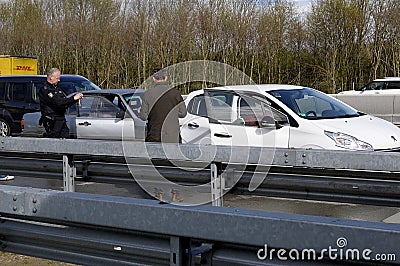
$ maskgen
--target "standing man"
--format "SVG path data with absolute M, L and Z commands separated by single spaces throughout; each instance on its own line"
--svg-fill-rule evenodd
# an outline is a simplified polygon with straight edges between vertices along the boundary
M 148 142 L 160 142 L 181 143 L 179 122 L 179 118 L 185 117 L 187 113 L 186 107 L 180 92 L 168 85 L 168 79 L 167 70 L 160 68 L 153 69 L 152 75 L 154 86 L 146 91 L 143 97 L 142 104 L 139 116 L 142 120 L 147 120 L 147 133 L 145 141 Z
M 56 86 L 60 80 L 61 73 L 59 69 L 55 68 L 51 68 L 47 74 L 47 80 L 45 83 L 44 87 L 40 89 L 39 94 L 41 114 L 42 114 L 39 124 L 43 124 L 46 131 L 47 137 L 52 138 L 69 138 L 69 129 L 66 123 L 65 115 L 66 109 L 74 104 L 83 97 L 83 93 L 78 93 L 71 97 L 67 97 L 61 89 Z

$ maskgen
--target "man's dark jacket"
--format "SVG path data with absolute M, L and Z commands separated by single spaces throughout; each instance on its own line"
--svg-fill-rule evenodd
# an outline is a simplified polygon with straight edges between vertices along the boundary
M 182 118 L 186 116 L 187 112 L 185 104 L 181 95 L 176 89 L 169 87 L 167 82 L 156 82 L 154 86 L 146 91 L 144 95 L 139 116 L 143 120 L 147 120 L 147 129 L 146 142 L 165 142 L 180 143 L 180 137 L 179 118 Z
M 43 88 L 41 88 L 39 92 L 40 106 L 42 116 L 46 116 L 54 118 L 57 117 L 64 117 L 67 108 L 72 105 L 76 102 L 73 97 L 66 97 L 65 93 L 61 89 L 54 85 L 46 82 Z

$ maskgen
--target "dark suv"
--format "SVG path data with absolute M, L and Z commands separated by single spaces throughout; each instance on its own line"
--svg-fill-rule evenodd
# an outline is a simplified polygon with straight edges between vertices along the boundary
M 13 76 L 0 76 L 0 136 L 8 136 L 12 134 L 17 134 L 21 132 L 21 126 L 20 121 L 25 113 L 36 112 L 40 110 L 38 94 L 39 90 L 43 87 L 46 80 L 46 75 L 15 75 Z M 77 75 L 61 75 L 58 85 L 67 95 L 76 92 L 91 90 L 100 90 L 99 87 L 84 77 Z

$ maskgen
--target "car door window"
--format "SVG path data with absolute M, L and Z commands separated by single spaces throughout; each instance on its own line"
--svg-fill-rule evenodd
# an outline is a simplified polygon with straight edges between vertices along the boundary
M 10 100 L 20 102 L 25 102 L 25 97 L 28 92 L 28 87 L 26 83 L 11 83 L 10 86 L 10 92 L 9 94 Z
M 121 109 L 112 102 L 105 98 L 101 97 L 100 96 L 97 100 L 97 104 L 96 115 L 98 118 L 116 118 L 116 115 L 118 111 L 121 111 Z
M 386 90 L 387 89 L 400 89 L 400 82 L 387 82 Z
M 94 115 L 94 111 L 92 111 L 96 109 L 96 107 L 94 103 L 95 101 L 93 96 L 87 96 L 85 95 L 78 103 L 78 112 L 77 116 L 82 117 L 93 117 Z
M 268 101 L 262 100 L 262 96 L 255 97 L 255 95 L 244 92 L 222 91 L 224 92 L 218 91 L 212 92 L 209 93 L 211 101 L 211 110 L 207 110 L 210 117 L 215 119 L 217 123 L 229 124 L 239 126 L 248 126 L 259 127 L 259 122 L 266 116 L 274 117 L 271 111 L 271 107 Z M 209 122 L 213 123 L 212 118 Z
M 238 113 L 237 117 L 243 121 L 245 126 L 259 126 L 259 121 L 266 115 L 265 108 L 264 104 L 260 101 L 254 98 L 242 95 L 241 95 L 239 100 L 239 104 Z
M 187 109 L 188 113 L 199 116 L 203 116 L 206 117 L 207 115 L 207 110 L 205 100 L 205 98 L 203 94 L 202 94 L 192 98 L 188 104 Z
M 238 118 L 243 120 L 245 126 L 255 126 L 260 127 L 260 122 L 266 117 L 270 117 L 277 122 L 282 125 L 289 123 L 289 119 L 287 115 L 271 106 L 271 102 L 267 100 L 264 96 L 257 94 L 249 94 L 245 92 L 240 94 L 238 113 Z
M 136 96 L 132 97 L 129 101 L 129 105 L 132 110 L 137 117 L 139 116 L 142 100 L 140 96 Z
M 210 122 L 225 123 L 231 123 L 238 118 L 234 116 L 234 112 L 232 106 L 234 100 L 235 94 L 229 91 L 207 91 L 208 98 L 205 98 L 205 105 L 206 103 L 208 117 L 211 119 Z M 207 107 L 207 100 L 209 100 L 208 103 L 211 107 Z
M 3 101 L 5 97 L 5 95 L 6 83 L 4 82 L 0 82 L 0 101 Z
M 33 102 L 38 103 L 40 102 L 39 97 L 39 93 L 40 89 L 44 87 L 44 83 L 39 81 L 34 81 L 33 84 L 32 94 L 32 98 Z
M 385 82 L 373 82 L 369 83 L 367 86 L 366 84 L 365 90 L 379 90 L 383 89 L 384 83 Z
M 79 116 L 82 117 L 108 118 L 116 118 L 116 115 L 118 111 L 123 111 L 111 101 L 103 97 L 99 96 L 86 96 L 80 100 L 79 107 Z
M 232 101 L 233 95 L 228 93 L 220 92 L 210 92 L 208 99 L 210 99 L 210 110 L 207 109 L 206 97 L 202 94 L 194 97 L 189 103 L 187 108 L 189 113 L 199 116 L 207 117 L 211 118 L 215 120 L 219 120 L 222 122 L 231 122 L 232 120 L 231 112 L 232 106 Z
M 211 91 L 206 93 L 211 96 L 209 98 L 210 100 L 211 110 L 206 108 L 206 98 L 203 94 L 193 97 L 188 104 L 187 108 L 189 113 L 194 115 L 207 117 L 211 118 L 209 123 L 215 123 L 236 125 L 243 126 L 254 126 L 258 127 L 261 120 L 266 116 L 272 117 L 283 124 L 288 122 L 288 117 L 280 111 L 277 110 L 271 107 L 271 103 L 262 96 L 245 93 L 224 92 L 218 91 L 215 92 Z

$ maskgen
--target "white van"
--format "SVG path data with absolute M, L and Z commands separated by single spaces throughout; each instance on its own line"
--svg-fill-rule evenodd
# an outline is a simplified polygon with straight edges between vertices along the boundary
M 371 151 L 376 150 L 400 150 L 400 129 L 389 122 L 360 112 L 340 101 L 326 94 L 310 88 L 298 86 L 270 84 L 266 85 L 245 85 L 218 87 L 195 91 L 189 94 L 185 100 L 189 115 L 180 120 L 182 143 L 197 143 L 223 145 L 256 146 L 261 146 L 287 148 L 303 148 Z
M 384 77 L 386 78 L 376 79 L 372 81 L 360 88 L 359 89 L 339 92 L 339 94 L 352 95 L 373 95 L 380 94 L 378 95 L 396 94 L 400 94 L 400 77 Z

